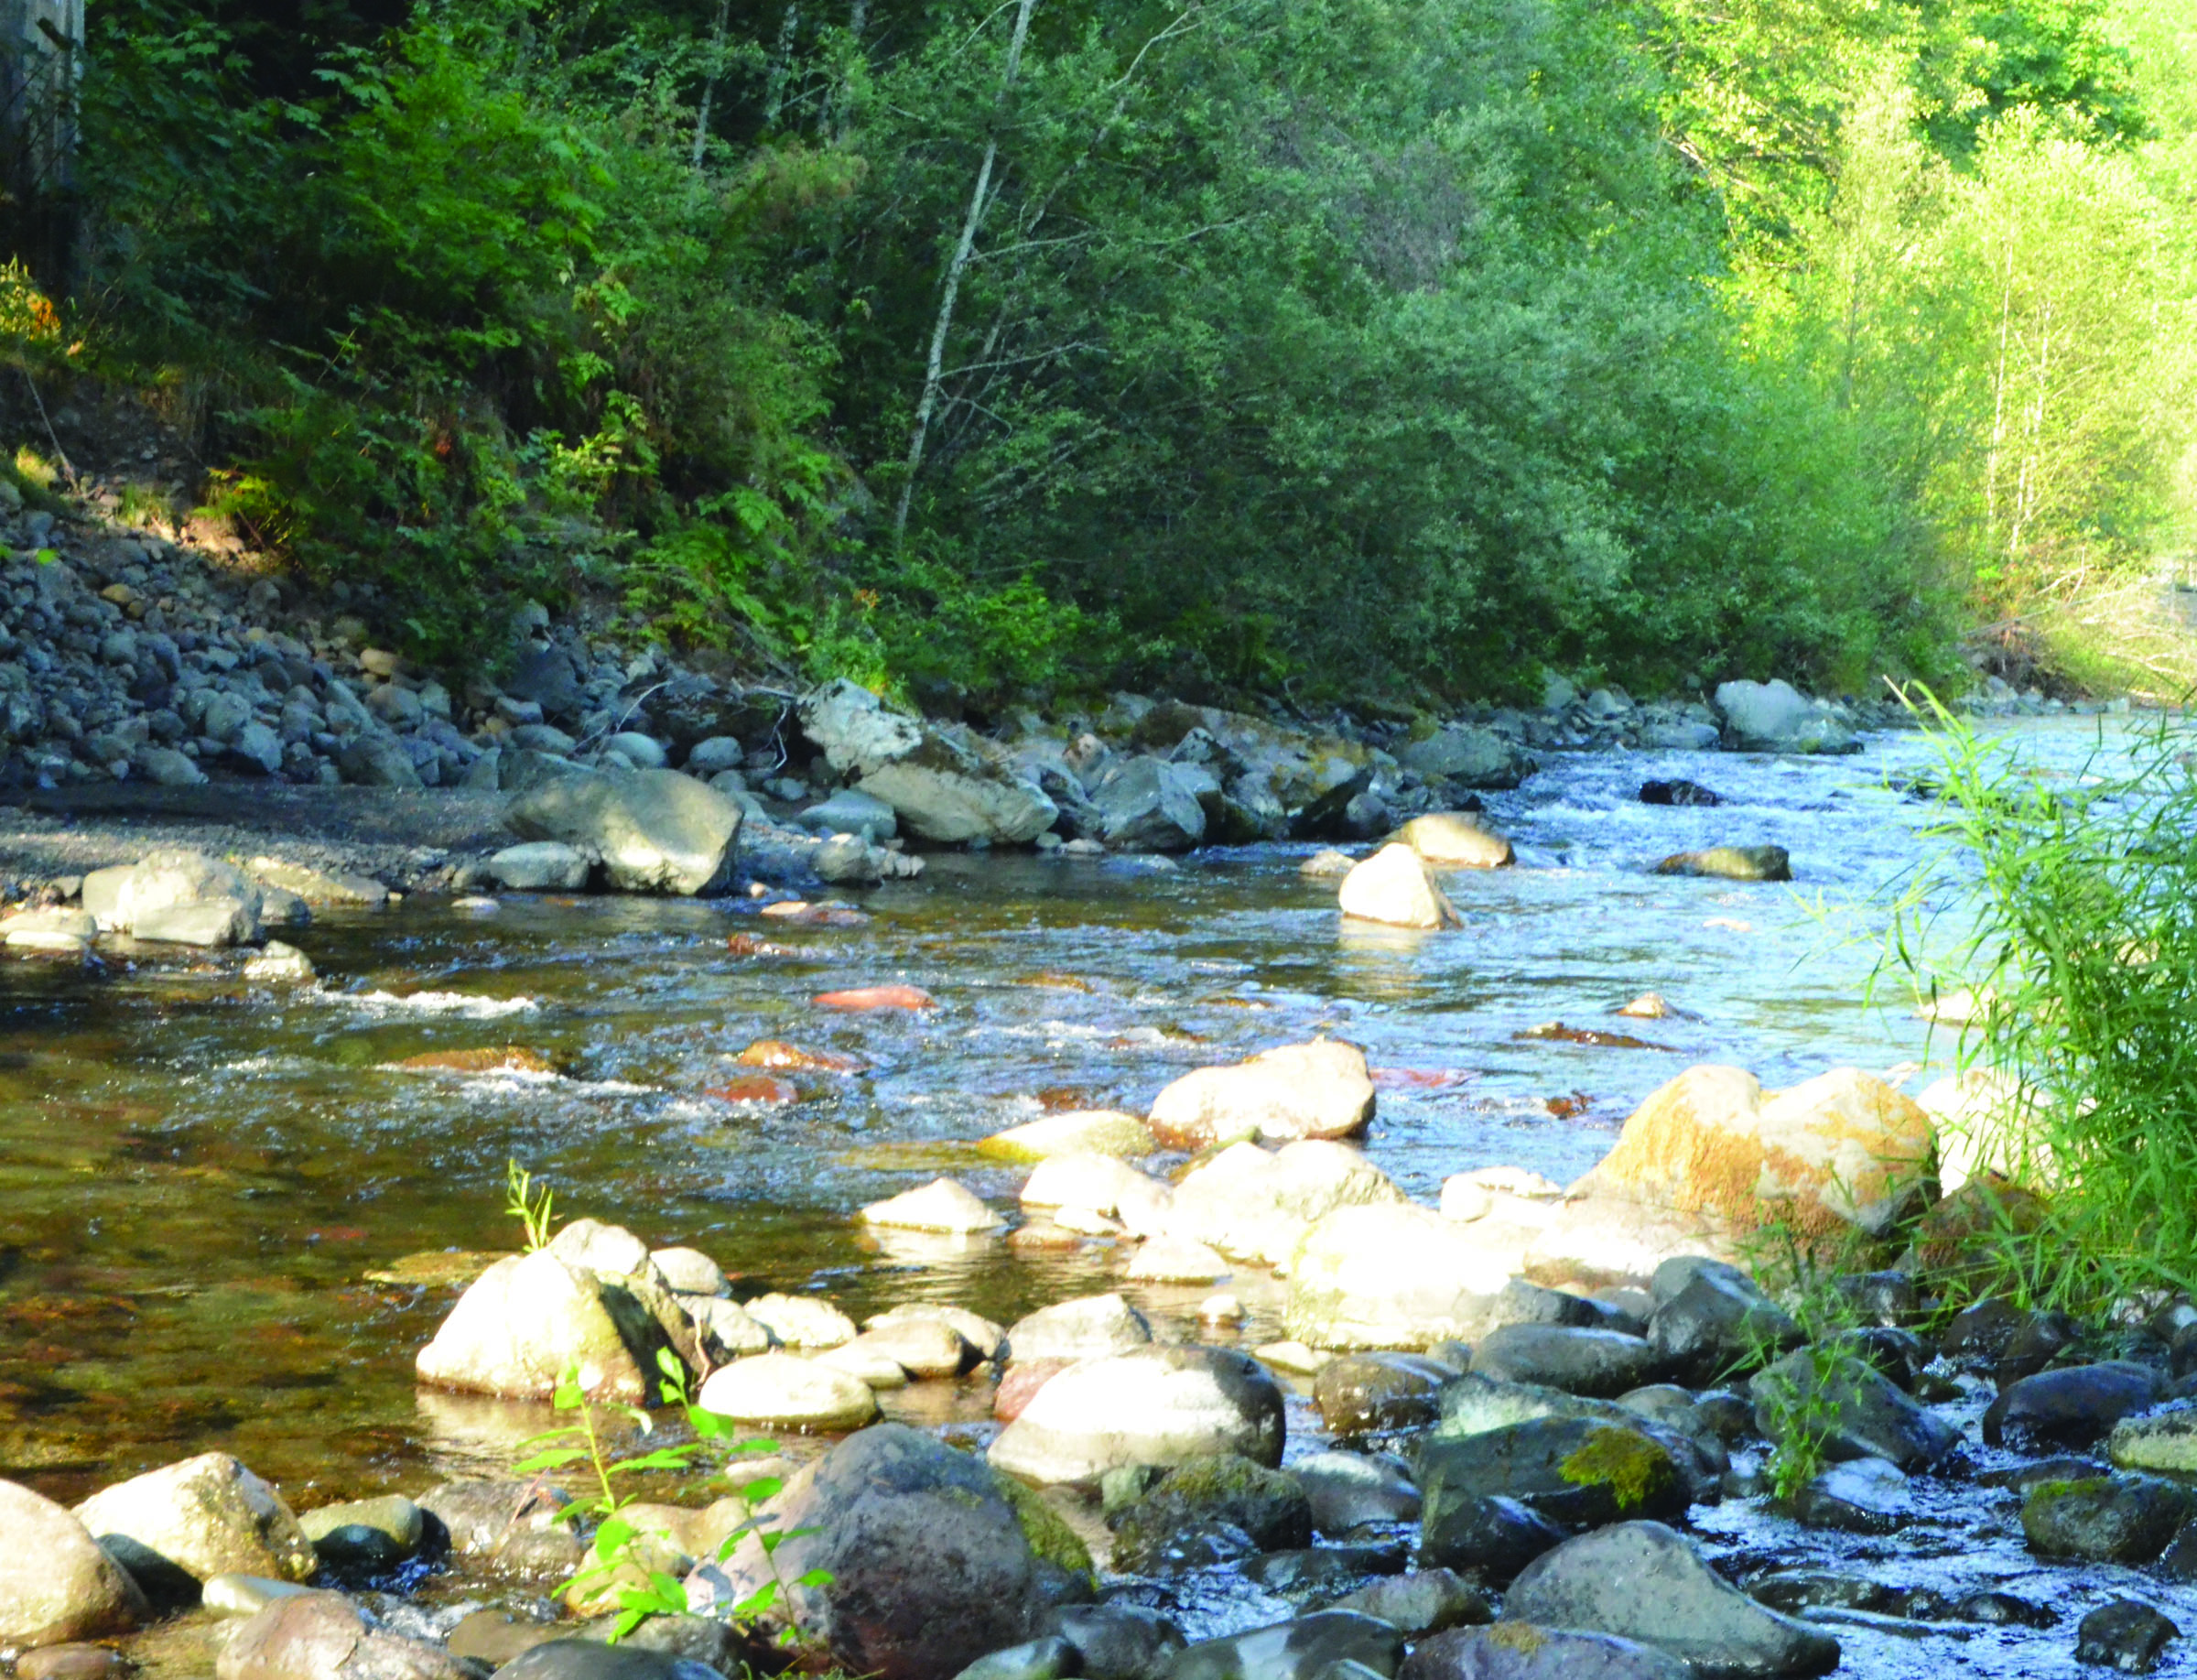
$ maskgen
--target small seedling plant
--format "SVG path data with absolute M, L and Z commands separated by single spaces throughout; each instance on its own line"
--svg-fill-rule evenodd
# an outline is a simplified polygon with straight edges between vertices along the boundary
M 732 1421 L 698 1404 L 690 1393 L 687 1369 L 672 1349 L 660 1348 L 655 1354 L 662 1400 L 683 1413 L 694 1439 L 618 1457 L 603 1425 L 608 1415 L 623 1416 L 645 1440 L 655 1433 L 655 1420 L 641 1406 L 600 1400 L 590 1393 L 577 1361 L 563 1368 L 554 1391 L 553 1405 L 574 1420 L 526 1440 L 516 1473 L 539 1477 L 583 1465 L 594 1482 L 592 1494 L 566 1507 L 561 1519 L 577 1523 L 595 1519 L 587 1561 L 557 1591 L 595 1598 L 606 1589 L 620 1609 L 610 1639 L 614 1644 L 652 1616 L 687 1613 L 689 1606 L 685 1586 L 671 1571 L 651 1566 L 651 1543 L 666 1536 L 639 1527 L 626 1512 L 639 1496 L 624 1488 L 632 1477 L 654 1471 L 691 1471 L 706 1458 L 775 1453 L 777 1444 L 766 1438 L 734 1440 Z M 806 1638 L 787 1588 L 820 1588 L 833 1579 L 828 1570 L 812 1569 L 788 1584 L 779 1573 L 775 1555 L 784 1543 L 817 1531 L 779 1528 L 775 1514 L 758 1509 L 784 1486 L 778 1478 L 750 1479 L 733 1492 L 746 1512 L 718 1546 L 713 1561 L 724 1563 L 752 1535 L 769 1570 L 769 1578 L 729 1610 L 731 1620 L 745 1627 L 783 1605 L 787 1622 L 778 1640 L 790 1648 Z M 530 1252 L 546 1247 L 550 1238 L 552 1196 L 514 1161 L 507 1164 L 509 1211 L 524 1224 Z

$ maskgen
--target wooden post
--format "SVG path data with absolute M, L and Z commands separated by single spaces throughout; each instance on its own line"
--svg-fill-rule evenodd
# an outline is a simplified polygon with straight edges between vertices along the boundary
M 76 168 L 79 88 L 83 70 L 84 0 L 0 0 L 0 247 L 27 263 L 42 287 L 58 296 L 70 291 L 76 276 L 79 217 Z

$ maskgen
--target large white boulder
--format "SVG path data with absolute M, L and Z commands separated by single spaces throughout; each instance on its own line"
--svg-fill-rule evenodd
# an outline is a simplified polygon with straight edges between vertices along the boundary
M 1271 1153 L 1249 1143 L 1232 1145 L 1191 1172 L 1176 1187 L 1165 1234 L 1205 1243 L 1227 1256 L 1286 1270 L 1305 1233 L 1322 1218 L 1341 1207 L 1398 1207 L 1406 1199 L 1391 1179 L 1356 1148 L 1339 1143 L 1308 1139 Z
M 148 852 L 134 865 L 94 872 L 84 878 L 81 903 L 102 931 L 128 934 L 143 938 L 201 945 L 251 944 L 259 942 L 265 894 L 259 883 L 227 863 L 186 849 L 164 848 Z
M 156 1599 L 195 1598 L 198 1586 L 217 1574 L 240 1573 L 288 1581 L 308 1580 L 319 1566 L 315 1551 L 280 1494 L 231 1455 L 213 1451 L 158 1469 L 103 1490 L 75 1508 L 75 1514 L 89 1534 Z
M 1939 1187 L 1947 1197 L 1973 1180 L 1990 1175 L 2034 1190 L 2048 1191 L 2060 1186 L 2062 1176 L 2057 1155 L 2043 1132 L 2036 1106 L 2044 1100 L 2012 1078 L 1991 1068 L 1978 1068 L 1937 1081 L 1921 1091 L 1917 1103 L 1931 1117 L 1935 1132 Z
M 879 1414 L 871 1387 L 844 1371 L 787 1353 L 767 1353 L 738 1360 L 710 1373 L 696 1399 L 703 1408 L 750 1425 L 810 1432 L 836 1433 L 862 1427 Z
M 1110 1155 L 1071 1154 L 1053 1156 L 1041 1163 L 1026 1183 L 1019 1198 L 1025 1208 L 1054 1213 L 1086 1213 L 1098 1219 L 1117 1219 L 1131 1235 L 1147 1236 L 1163 1230 L 1173 1211 L 1174 1189 Z
M 1150 1348 L 1077 1363 L 1047 1382 L 990 1447 L 989 1458 L 1000 1469 L 1034 1482 L 1094 1485 L 1108 1469 L 1134 1465 L 1173 1465 L 1218 1453 L 1237 1453 L 1270 1466 L 1279 1465 L 1284 1436 L 1282 1398 L 1272 1377 L 1249 1356 L 1212 1348 L 1174 1346 Z
M 0 1645 L 30 1648 L 128 1632 L 149 1614 L 146 1599 L 134 1579 L 96 1543 L 81 1520 L 69 1510 L 14 1482 L 0 1480 Z
M 505 825 L 525 840 L 560 842 L 600 862 L 611 886 L 624 892 L 696 895 L 717 892 L 730 883 L 743 808 L 726 796 L 681 773 L 654 769 L 626 772 L 579 772 L 547 780 L 514 799 L 505 812 Z
M 499 1260 L 468 1288 L 415 1361 L 418 1378 L 428 1384 L 511 1398 L 548 1399 L 568 1366 L 577 1368 L 581 1386 L 599 1398 L 643 1404 L 655 1398 L 654 1368 L 630 1344 L 598 1274 L 547 1250 Z
M 1470 1339 L 1485 1325 L 1488 1296 L 1498 1294 L 1512 1276 L 1507 1253 L 1489 1250 L 1469 1226 L 1445 1219 L 1432 1209 L 1408 1204 L 1347 1207 L 1326 1215 L 1305 1234 L 1292 1262 L 1284 1317 L 1284 1333 L 1312 1348 L 1424 1349 L 1438 1341 Z
M 1438 929 L 1461 926 L 1461 916 L 1430 873 L 1427 864 L 1411 845 L 1391 842 L 1351 868 L 1339 885 L 1338 905 L 1345 917 L 1410 928 Z
M 1287 1141 L 1343 1138 L 1361 1133 L 1373 1118 L 1376 1095 L 1362 1049 L 1340 1040 L 1322 1038 L 1265 1051 L 1238 1065 L 1200 1068 L 1172 1082 L 1153 1101 L 1147 1122 L 1155 1137 L 1171 1147 L 1202 1149 L 1238 1140 Z

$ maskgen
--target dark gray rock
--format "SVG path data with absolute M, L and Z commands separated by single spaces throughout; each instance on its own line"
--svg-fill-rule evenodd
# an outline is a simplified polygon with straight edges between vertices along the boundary
M 1108 1519 L 1116 1534 L 1115 1567 L 1142 1574 L 1179 1531 L 1220 1522 L 1242 1530 L 1260 1552 L 1309 1546 L 1313 1530 L 1310 1501 L 1301 1483 L 1289 1472 L 1269 1468 L 1239 1455 L 1226 1454 L 1196 1459 L 1169 1470 L 1146 1494 Z
M 1986 1411 L 1982 1421 L 1983 1438 L 1988 1446 L 2084 1447 L 2105 1438 L 2120 1420 L 2153 1404 L 2159 1397 L 2159 1375 L 2148 1367 L 2122 1360 L 2043 1371 L 2018 1379 L 2005 1388 Z
M 1692 1680 L 1694 1672 L 1685 1662 L 1654 1647 L 1608 1634 L 1544 1628 L 1516 1620 L 1505 1620 L 1486 1628 L 1459 1629 L 1421 1642 L 1405 1664 L 1398 1680 Z
M 1326 1610 L 1286 1622 L 1189 1646 L 1172 1660 L 1164 1680 L 1311 1680 L 1336 1663 L 1358 1663 L 1383 1676 L 1394 1676 L 1402 1658 L 1403 1635 L 1391 1624 L 1355 1611 Z
M 2133 1599 L 2118 1599 L 2089 1613 L 2078 1627 L 2077 1662 L 2111 1667 L 2126 1674 L 2151 1673 L 2169 1643 L 2181 1636 L 2180 1628 L 2152 1607 Z
M 1907 1477 L 1896 1465 L 1870 1457 L 1834 1465 L 1802 1487 L 1791 1501 L 1793 1517 L 1809 1526 L 1878 1534 L 1895 1533 L 1913 1520 L 1915 1510 Z
M 2033 1311 L 2018 1328 L 1994 1366 L 1994 1377 L 2001 1391 L 2045 1369 L 2082 1341 L 2083 1328 L 2073 1317 L 2062 1312 Z
M 1075 1649 L 1056 1634 L 998 1651 L 978 1659 L 961 1671 L 957 1680 L 1058 1680 L 1077 1671 L 1077 1656 Z
M 1694 1386 L 1707 1385 L 1757 1368 L 1804 1339 L 1797 1324 L 1743 1275 L 1732 1268 L 1704 1263 L 1666 1296 L 1662 1288 L 1666 1273 L 1677 1263 L 1666 1263 L 1656 1274 L 1658 1306 L 1649 1323 L 1648 1341 L 1672 1379 Z
M 1402 1464 L 1389 1458 L 1338 1451 L 1310 1454 L 1290 1467 L 1307 1494 L 1315 1532 L 1337 1535 L 1366 1523 L 1408 1522 L 1419 1518 L 1422 1500 L 1415 1482 Z
M 1345 1437 L 1412 1429 L 1433 1423 L 1439 1414 L 1439 1391 L 1453 1374 L 1425 1357 L 1402 1353 L 1371 1353 L 1339 1357 L 1324 1365 L 1313 1380 L 1313 1398 L 1328 1430 Z
M 567 1638 L 537 1643 L 495 1671 L 493 1680 L 726 1680 L 716 1668 L 633 1644 L 610 1645 L 590 1640 Z
M 1512 1579 L 1531 1563 L 1565 1540 L 1566 1530 L 1513 1498 L 1460 1491 L 1445 1494 L 1429 1505 L 1427 1520 L 1422 1524 L 1422 1555 L 1423 1561 L 1473 1575 L 1499 1586 Z
M 1655 1379 L 1665 1361 L 1646 1339 L 1603 1329 L 1560 1325 L 1521 1324 L 1504 1325 L 1487 1336 L 1473 1351 L 1472 1371 L 1499 1380 L 1540 1384 L 1574 1394 L 1612 1399 Z
M 1568 1541 L 1533 1564 L 1513 1584 L 1506 1599 L 1506 1616 L 1544 1626 L 1605 1632 L 1650 1644 L 1691 1664 L 1699 1680 L 1767 1680 L 1770 1676 L 1821 1675 L 1837 1666 L 1841 1652 L 1835 1638 L 1756 1603 L 1716 1575 L 1686 1539 L 1659 1523 L 1630 1521 Z
M 424 1512 L 412 1501 L 395 1495 L 318 1508 L 299 1515 L 299 1528 L 311 1542 L 321 1563 L 340 1573 L 370 1573 L 394 1567 L 419 1553 L 426 1534 Z
M 1804 1349 L 1785 1357 L 1755 1377 L 1749 1384 L 1757 1427 L 1770 1439 L 1780 1444 L 1802 1430 L 1819 1437 L 1824 1456 L 1834 1460 L 1879 1457 L 1910 1472 L 1939 1462 L 1960 1443 L 1960 1432 L 1949 1421 L 1919 1405 L 1881 1375 L 1849 1354 Z
M 1125 1604 L 1067 1607 L 1055 1613 L 1053 1626 L 1077 1653 L 1084 1680 L 1158 1680 L 1187 1642 L 1177 1625 L 1155 1610 Z
M 1951 1318 L 1940 1339 L 1939 1350 L 1943 1357 L 1973 1368 L 1994 1366 L 2034 1314 L 2004 1297 L 1985 1296 Z
M 1822 1569 L 1798 1568 L 1777 1571 L 1754 1580 L 1746 1588 L 1747 1595 L 1770 1610 L 1795 1616 L 1818 1609 L 1855 1610 L 1874 1613 L 1893 1613 L 1899 1596 L 1882 1583 Z
M 1446 1501 L 1461 1498 L 1509 1497 L 1561 1525 L 1597 1524 L 1638 1517 L 1682 1516 L 1690 1501 L 1689 1486 L 1667 1447 L 1643 1431 L 1596 1418 L 1540 1418 L 1461 1437 L 1431 1436 L 1421 1444 L 1418 1464 L 1425 1527 L 1432 1533 L 1444 1528 Z
M 2021 1510 L 2022 1527 L 2032 1549 L 2047 1556 L 2140 1564 L 2159 1558 L 2192 1513 L 2192 1496 L 2184 1489 L 2154 1478 L 2128 1473 L 2070 1482 L 2044 1482 L 2029 1490 Z
M 768 1508 L 787 1537 L 770 1558 L 751 1535 L 721 1566 L 721 1591 L 735 1603 L 774 1578 L 789 1583 L 765 1625 L 794 1619 L 846 1670 L 887 1680 L 947 1680 L 978 1657 L 1037 1637 L 1044 1610 L 1038 1563 L 1016 1501 L 983 1458 L 956 1451 L 930 1435 L 890 1422 L 859 1431 L 795 1473 Z M 817 1570 L 826 1574 L 821 1585 L 796 1584 Z
M 1329 1608 L 1357 1610 L 1391 1623 L 1408 1637 L 1416 1638 L 1455 1627 L 1483 1624 L 1492 1620 L 1492 1606 L 1486 1592 L 1445 1567 L 1434 1567 L 1375 1581 L 1335 1601 Z
M 1437 1438 L 1459 1438 L 1531 1420 L 1557 1418 L 1596 1421 L 1646 1435 L 1670 1453 L 1685 1479 L 1690 1501 L 1711 1498 L 1728 1463 L 1717 1441 L 1682 1433 L 1609 1401 L 1573 1395 L 1541 1385 L 1501 1382 L 1471 1372 L 1446 1383 L 1441 1394 L 1442 1418 L 1432 1433 Z
M 1401 1574 L 1409 1560 L 1409 1545 L 1401 1539 L 1385 1545 L 1348 1545 L 1271 1552 L 1250 1560 L 1241 1572 L 1263 1590 L 1300 1610 L 1328 1605 L 1375 1579 Z
M 503 691 L 515 699 L 538 704 L 547 718 L 577 718 L 584 699 L 579 675 L 569 655 L 559 647 L 533 645 L 521 648 L 502 685 Z

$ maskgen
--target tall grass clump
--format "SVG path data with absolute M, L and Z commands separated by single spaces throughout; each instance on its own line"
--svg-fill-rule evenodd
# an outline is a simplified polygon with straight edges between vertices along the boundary
M 2110 744 L 2105 736 L 2080 774 L 2053 775 L 2022 761 L 2017 741 L 1986 742 L 1923 690 L 1917 704 L 1943 758 L 1933 835 L 1950 843 L 1921 873 L 1896 915 L 1888 958 L 1927 996 L 1964 989 L 1971 1003 L 1958 1035 L 1963 1070 L 1991 1069 L 1999 1097 L 1970 1120 L 1963 1146 L 1973 1175 L 1987 1185 L 2008 1181 L 2042 1198 L 2039 1218 L 1999 1224 L 2004 1277 L 2029 1299 L 2083 1310 L 2197 1282 L 2197 753 L 2169 721 L 2134 727 Z

